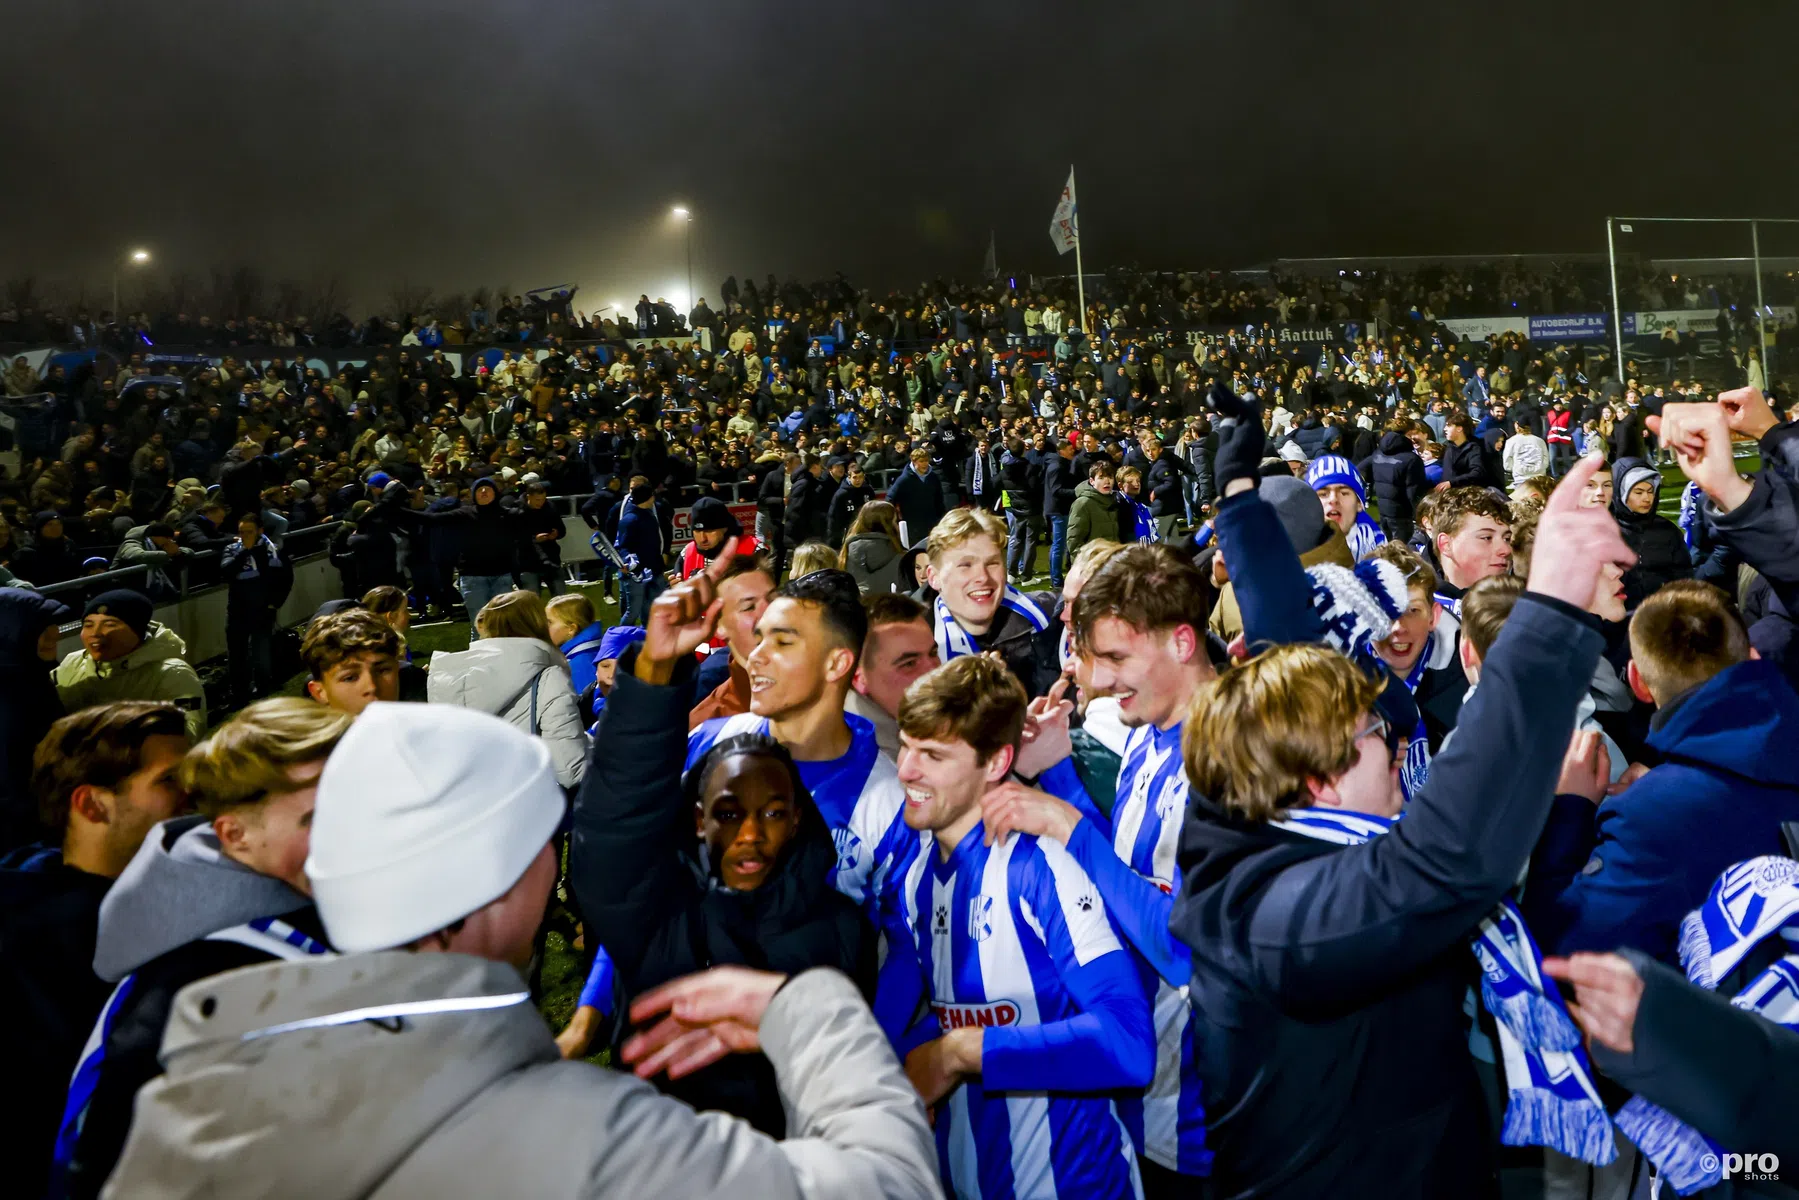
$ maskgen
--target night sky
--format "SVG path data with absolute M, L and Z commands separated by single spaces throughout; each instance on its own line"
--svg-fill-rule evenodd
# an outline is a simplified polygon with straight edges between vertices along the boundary
M 1052 206 L 1070 163 L 1078 165 L 1086 268 L 1240 266 L 1284 255 L 1602 250 L 1606 213 L 1799 216 L 1799 86 L 1792 77 L 1799 8 L 1789 3 L 1305 4 L 1275 0 L 1137 3 L 610 2 L 532 0 L 122 4 L 59 0 L 8 10 L 2 94 L 8 181 L 0 191 L 0 276 L 105 286 L 114 254 L 146 245 L 161 272 L 255 263 L 272 279 L 340 276 L 359 305 L 386 305 L 394 280 L 450 289 L 580 282 L 579 308 L 662 293 L 679 302 L 687 274 L 674 203 L 693 207 L 696 289 L 713 300 L 725 273 L 820 277 L 840 268 L 865 285 L 909 285 L 932 274 L 977 272 L 991 228 L 1008 271 L 1070 271 L 1046 236 Z

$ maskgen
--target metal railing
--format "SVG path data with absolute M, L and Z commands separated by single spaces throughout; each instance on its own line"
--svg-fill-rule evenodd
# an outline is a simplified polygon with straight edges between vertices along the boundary
M 216 577 L 221 550 L 186 550 L 161 564 L 135 563 L 36 588 L 40 594 L 60 599 L 79 612 L 95 595 L 117 588 L 130 587 L 142 591 L 157 603 L 177 602 L 226 585 Z M 322 553 L 341 522 L 335 519 L 285 532 L 282 553 L 290 563 L 309 560 Z

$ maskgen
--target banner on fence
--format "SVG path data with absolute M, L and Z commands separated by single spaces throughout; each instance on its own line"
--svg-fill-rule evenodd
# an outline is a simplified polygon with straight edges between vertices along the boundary
M 1566 341 L 1603 339 L 1609 336 L 1609 317 L 1603 313 L 1527 317 L 1527 337 L 1534 341 Z
M 1529 336 L 1529 318 L 1525 316 L 1511 317 L 1487 317 L 1446 319 L 1438 322 L 1461 339 L 1481 341 L 1495 335 L 1518 334 Z
M 1718 331 L 1718 314 L 1716 310 L 1694 309 L 1646 311 L 1622 314 L 1623 333 L 1627 336 L 1658 336 L 1668 327 L 1683 333 L 1710 333 Z M 1782 323 L 1792 323 L 1795 319 L 1795 306 L 1769 306 L 1773 320 Z M 1746 322 L 1750 316 L 1745 313 L 1733 314 L 1733 323 Z

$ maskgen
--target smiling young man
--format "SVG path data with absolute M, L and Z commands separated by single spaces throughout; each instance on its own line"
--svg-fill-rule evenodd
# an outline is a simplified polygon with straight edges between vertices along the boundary
M 167 701 L 185 712 L 189 737 L 198 738 L 207 727 L 204 687 L 194 669 L 183 658 L 187 645 L 172 629 L 155 620 L 152 602 L 145 595 L 124 588 L 100 593 L 85 605 L 80 636 L 83 648 L 67 655 L 52 673 L 59 696 L 68 711 L 124 700 Z
M 1033 708 L 1038 731 L 1018 768 L 1023 774 L 1039 771 L 1048 794 L 1014 783 L 999 785 L 985 797 L 986 826 L 997 838 L 1014 829 L 1061 844 L 1092 880 L 1134 952 L 1142 987 L 1153 996 L 1158 1070 L 1145 1095 L 1120 1107 L 1144 1160 L 1140 1165 L 1146 1197 L 1190 1195 L 1194 1177 L 1210 1172 L 1199 1081 L 1195 1069 L 1188 989 L 1192 973 L 1186 948 L 1169 935 L 1168 924 L 1181 880 L 1175 857 L 1189 787 L 1181 751 L 1184 717 L 1194 698 L 1215 678 L 1201 621 L 1207 587 L 1196 566 L 1165 546 L 1125 546 L 1109 558 L 1083 583 L 1074 605 L 1074 632 L 1088 688 L 1114 698 L 1119 718 L 1128 729 L 1110 821 L 1088 802 L 1069 757 L 1066 707 L 1040 700 Z
M 755 643 L 745 663 L 750 687 L 750 712 L 706 721 L 689 732 L 685 770 L 691 770 L 719 740 L 744 734 L 768 734 L 788 750 L 835 841 L 839 855 L 833 880 L 840 891 L 862 904 L 876 901 L 894 858 L 910 841 L 900 817 L 904 798 L 892 763 L 880 752 L 871 722 L 845 712 L 845 704 L 867 635 L 867 619 L 854 579 L 842 571 L 825 569 L 781 586 L 754 625 Z
M 1461 596 L 1479 579 L 1508 572 L 1511 556 L 1510 512 L 1504 502 L 1484 487 L 1462 487 L 1444 493 L 1432 516 L 1433 545 L 1439 569 L 1437 600 L 1452 615 L 1459 617 Z
M 722 603 L 717 625 L 709 644 L 723 642 L 724 650 L 715 649 L 698 665 L 694 687 L 700 698 L 688 714 L 689 730 L 712 718 L 738 715 L 750 711 L 750 684 L 747 664 L 756 644 L 755 628 L 778 587 L 769 558 L 759 554 L 738 553 L 712 572 L 717 581 L 716 598 Z
M 918 596 L 932 605 L 932 620 L 940 658 L 946 662 L 956 657 L 980 653 L 997 653 L 1033 696 L 1046 694 L 1062 670 L 1058 658 L 1060 597 L 1054 592 L 1023 593 L 1008 583 L 1005 564 L 1006 531 L 998 515 L 981 509 L 958 508 L 938 522 L 926 544 L 926 587 Z
M 1409 749 L 1401 777 L 1406 796 L 1414 795 L 1427 778 L 1431 758 L 1454 727 L 1469 683 L 1460 661 L 1461 630 L 1458 618 L 1447 613 L 1437 599 L 1438 578 L 1428 562 L 1408 547 L 1390 542 L 1376 549 L 1373 558 L 1394 565 L 1406 579 L 1408 605 L 1393 622 L 1389 636 L 1374 644 L 1374 652 L 1410 690 L 1419 712 L 1419 727 L 1407 732 Z
M 1137 1162 L 1112 1091 L 1145 1087 L 1154 1072 L 1155 1050 L 1149 1007 L 1132 960 L 1123 954 L 1101 893 L 1066 850 L 1055 841 L 983 828 L 983 799 L 1011 773 L 1025 721 L 1027 698 L 1016 678 L 988 656 L 967 656 L 947 664 L 909 688 L 900 710 L 906 824 L 920 832 L 919 849 L 903 879 L 899 899 L 941 1035 L 910 1050 L 905 1067 L 926 1104 L 936 1110 L 935 1130 L 946 1190 L 954 1196 L 1143 1197 Z
M 304 700 L 285 696 L 251 704 L 185 756 L 180 778 L 201 814 L 165 822 L 152 831 L 101 907 L 94 967 L 102 979 L 118 984 L 71 1084 L 56 1155 L 72 1197 L 98 1196 L 123 1147 L 137 1090 L 160 1073 L 158 1054 L 173 998 L 188 983 L 253 963 L 326 954 L 323 929 L 309 903 L 310 887 L 304 871 L 318 782 L 327 758 L 352 723 L 350 714 Z

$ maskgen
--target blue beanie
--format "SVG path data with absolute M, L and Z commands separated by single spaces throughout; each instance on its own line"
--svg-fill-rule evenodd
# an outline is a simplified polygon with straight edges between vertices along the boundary
M 642 627 L 620 625 L 607 629 L 602 637 L 595 661 L 599 662 L 618 659 L 627 647 L 646 638 L 646 630 Z
M 368 487 L 378 490 L 385 488 L 392 478 L 385 472 L 377 471 L 368 477 L 366 482 Z
M 1327 454 L 1316 458 L 1308 467 L 1305 476 L 1306 483 L 1315 491 L 1331 485 L 1349 486 L 1366 506 L 1366 496 L 1364 485 L 1355 467 L 1343 455 Z

